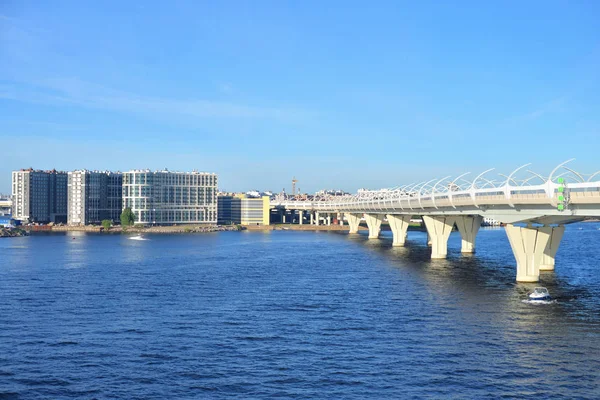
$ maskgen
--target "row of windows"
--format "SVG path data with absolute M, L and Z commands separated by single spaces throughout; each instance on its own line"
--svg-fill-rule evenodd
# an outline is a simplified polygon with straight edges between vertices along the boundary
M 123 197 L 171 197 L 175 196 L 184 197 L 201 197 L 206 196 L 211 197 L 216 195 L 216 189 L 211 187 L 206 188 L 204 187 L 174 187 L 170 186 L 164 187 L 138 186 L 127 186 L 123 187 Z
M 211 210 L 198 210 L 196 211 L 141 211 L 135 212 L 137 218 L 136 221 L 140 223 L 197 223 L 207 223 L 216 222 L 216 212 Z
M 123 173 L 123 184 L 173 185 L 198 186 L 217 186 L 217 176 L 208 174 L 177 174 L 173 173 L 169 174 L 157 173 Z

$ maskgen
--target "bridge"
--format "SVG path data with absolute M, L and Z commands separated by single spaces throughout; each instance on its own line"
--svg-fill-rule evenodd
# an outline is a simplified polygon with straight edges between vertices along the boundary
M 466 179 L 470 172 L 456 177 L 451 176 L 393 188 L 376 190 L 361 190 L 354 195 L 338 196 L 326 196 L 305 200 L 280 197 L 271 201 L 271 208 L 299 212 L 299 223 L 302 224 L 307 212 L 310 216 L 310 223 L 318 225 L 322 215 L 330 222 L 332 215 L 338 215 L 340 222 L 347 221 L 350 234 L 358 233 L 359 222 L 364 218 L 369 230 L 368 239 L 378 238 L 384 218 L 388 222 L 393 235 L 393 246 L 404 246 L 411 216 L 421 216 L 427 229 L 432 258 L 446 258 L 448 238 L 455 224 L 462 238 L 461 253 L 471 253 L 475 252 L 475 239 L 484 217 L 498 221 L 504 225 L 516 262 L 516 281 L 521 282 L 539 282 L 540 271 L 552 271 L 555 267 L 555 257 L 565 229 L 565 224 L 582 221 L 587 218 L 600 217 L 600 171 L 586 175 L 572 169 L 567 166 L 573 159 L 560 164 L 545 177 L 527 168 L 532 164 L 522 165 L 507 175 L 499 174 L 500 178 L 492 179 L 488 177 L 494 169 L 488 169 L 471 180 Z

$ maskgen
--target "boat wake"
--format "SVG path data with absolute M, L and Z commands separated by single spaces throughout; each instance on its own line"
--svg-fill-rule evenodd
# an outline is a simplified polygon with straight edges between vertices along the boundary
M 149 239 L 143 237 L 139 235 L 135 236 L 128 237 L 128 239 L 132 240 L 136 240 L 145 241 Z
M 556 304 L 557 302 L 557 300 L 556 299 L 552 300 L 535 300 L 525 299 L 521 301 L 523 302 L 523 303 L 535 305 L 543 305 Z

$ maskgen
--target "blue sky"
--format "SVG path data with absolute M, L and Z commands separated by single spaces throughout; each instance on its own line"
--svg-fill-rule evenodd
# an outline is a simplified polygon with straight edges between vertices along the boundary
M 575 168 L 589 173 L 599 169 L 600 133 L 600 3 L 593 1 L 412 2 L 292 1 L 179 1 L 101 2 L 0 0 L 0 138 L 3 150 L 0 162 L 0 192 L 10 192 L 10 170 L 22 168 L 93 169 L 126 170 L 136 168 L 209 171 L 219 173 L 222 190 L 289 189 L 293 175 L 304 192 L 333 187 L 348 190 L 387 187 L 470 171 L 477 173 L 494 166 L 504 174 L 529 161 L 536 171 L 547 174 L 557 163 L 576 156 Z

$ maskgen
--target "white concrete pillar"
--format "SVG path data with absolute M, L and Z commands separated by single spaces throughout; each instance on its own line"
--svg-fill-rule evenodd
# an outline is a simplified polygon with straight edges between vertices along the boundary
M 358 228 L 360 224 L 361 219 L 361 215 L 357 214 L 345 213 L 345 217 L 346 217 L 350 228 L 349 230 L 349 234 L 358 233 Z
M 411 215 L 394 215 L 388 214 L 386 216 L 391 229 L 393 234 L 393 246 L 404 246 L 407 234 L 407 230 L 410 223 Z
M 478 216 L 458 216 L 456 220 L 456 224 L 461 235 L 462 239 L 461 252 L 464 253 L 475 253 L 475 239 L 480 227 L 484 217 Z
M 518 227 L 508 223 L 505 227 L 506 232 L 517 263 L 517 274 L 516 278 L 517 282 L 539 282 L 539 272 L 545 250 L 552 234 L 553 227 Z
M 337 215 L 338 224 L 341 226 L 345 225 L 344 224 L 343 217 L 342 219 L 342 214 L 338 212 Z
M 424 221 L 429 235 L 431 238 L 432 248 L 431 259 L 442 259 L 447 257 L 447 242 L 457 217 L 453 216 L 423 216 Z
M 319 212 L 315 212 L 315 225 L 318 226 L 319 224 Z
M 304 211 L 302 210 L 298 210 L 299 218 L 299 225 L 303 225 L 303 219 Z
M 383 214 L 365 214 L 365 218 L 367 225 L 369 229 L 369 234 L 368 238 L 373 239 L 378 238 L 381 230 L 381 224 L 383 220 L 384 216 Z
M 314 223 L 314 214 L 311 210 L 309 213 L 310 213 L 310 225 L 313 225 Z
M 539 270 L 542 271 L 553 271 L 555 267 L 555 257 L 559 246 L 563 236 L 565 229 L 565 225 L 560 225 L 562 226 L 552 227 L 549 240 L 542 257 L 542 261 Z
M 284 223 L 285 225 L 286 221 L 286 215 L 284 210 L 284 213 L 282 215 L 282 223 Z

